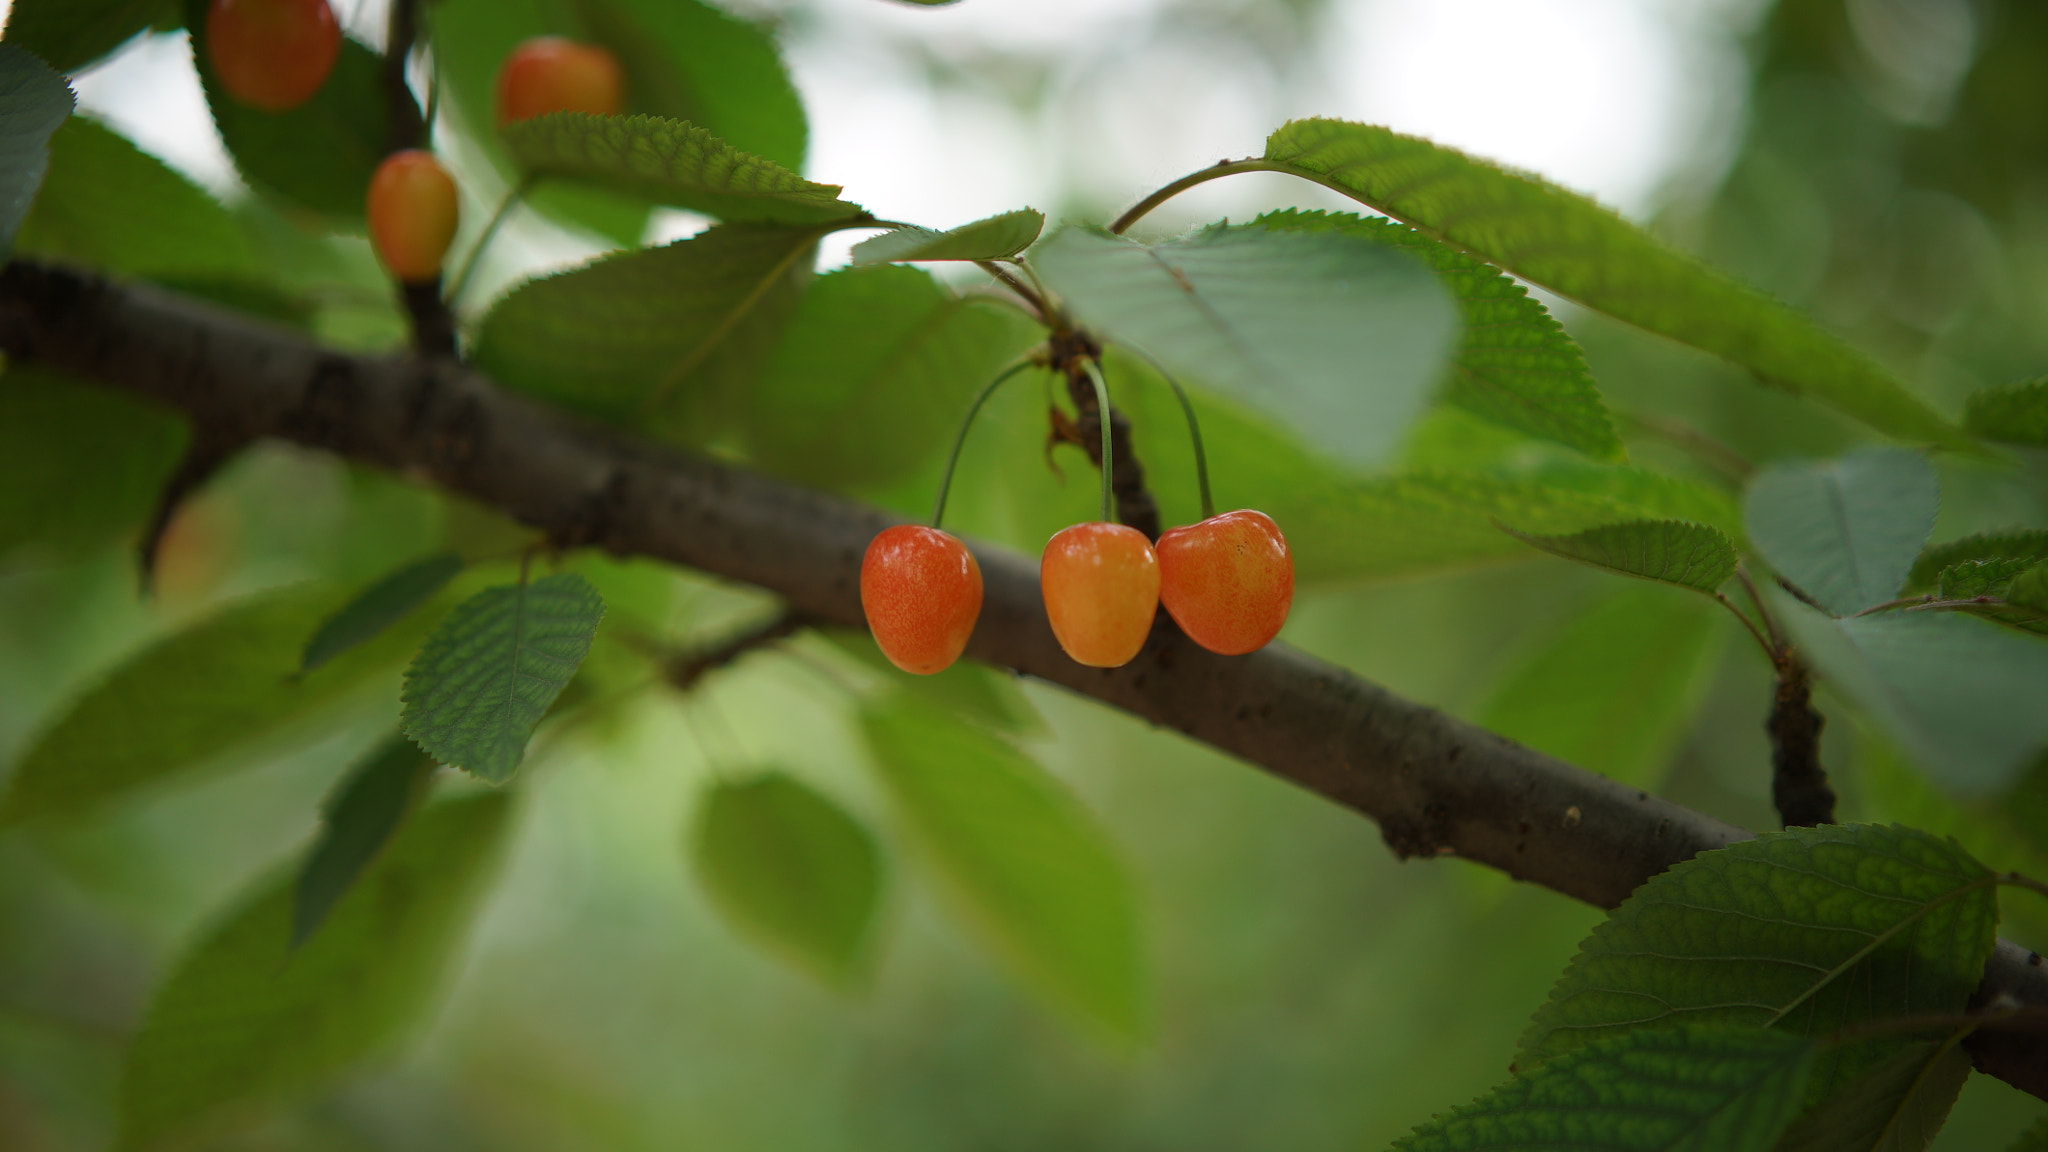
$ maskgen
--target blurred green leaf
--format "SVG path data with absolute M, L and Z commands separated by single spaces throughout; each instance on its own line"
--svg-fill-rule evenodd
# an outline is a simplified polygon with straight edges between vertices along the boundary
M 1553 291 L 1639 327 L 1719 355 L 1782 387 L 1809 395 L 1894 437 L 1970 449 L 1974 443 L 1877 364 L 1789 307 L 1672 248 L 1595 202 L 1535 177 L 1514 173 L 1426 140 L 1374 126 L 1327 119 L 1304 119 L 1287 123 L 1268 138 L 1265 157 L 1348 191 L 1361 201 Z
M 409 813 L 423 800 L 436 764 L 402 735 L 393 735 L 347 773 L 323 805 L 320 835 L 299 871 L 294 883 L 290 947 L 298 949 L 311 937 L 388 842 Z
M 1508 428 L 1560 443 L 1603 461 L 1620 462 L 1627 455 L 1578 346 L 1543 305 L 1520 284 L 1497 269 L 1394 221 L 1353 215 L 1289 210 L 1262 215 L 1252 225 L 1280 231 L 1350 234 L 1411 251 L 1426 261 L 1458 300 L 1462 320 L 1460 344 L 1446 378 L 1443 400 Z
M 874 764 L 901 814 L 962 906 L 1003 958 L 1058 1002 L 1124 1039 L 1136 1038 L 1145 1026 L 1145 978 L 1135 890 L 1105 831 L 1069 792 L 1011 744 L 942 712 L 900 696 L 861 714 Z
M 22 225 L 17 244 L 19 253 L 91 265 L 121 274 L 149 277 L 252 277 L 258 271 L 254 249 L 234 216 L 208 193 L 113 130 L 87 117 L 73 116 L 51 137 L 51 164 L 41 192 Z
M 2004 532 L 1979 534 L 1925 548 L 1914 562 L 1905 587 L 1910 591 L 1928 590 L 1937 587 L 1942 573 L 1953 566 L 1969 561 L 1989 561 L 2009 559 L 2022 559 L 2030 562 L 2048 561 L 2048 530 L 2012 530 Z
M 2018 572 L 2004 590 L 2007 600 L 2015 606 L 2039 613 L 2048 611 L 2048 563 L 2036 563 Z
M 1797 1113 L 1816 1053 L 1812 1042 L 1771 1030 L 1687 1024 L 1610 1035 L 1532 1071 L 1524 1072 L 1473 1103 L 1437 1117 L 1394 1145 L 1394 1152 L 1475 1152 L 1482 1149 L 1571 1149 L 1577 1152 L 1768 1152 Z
M 773 352 L 784 324 L 811 274 L 811 254 L 820 230 L 725 224 L 674 244 L 615 255 L 572 270 L 525 283 L 497 303 L 478 328 L 476 366 L 500 382 L 586 415 L 638 424 L 653 421 L 673 435 L 712 427 Z
M 1923 1152 L 1945 1121 L 1972 1069 L 1969 1053 L 1958 1045 L 1959 1036 L 1944 1042 L 1915 1042 L 1907 1045 L 1889 1060 L 1799 1118 L 1787 1131 L 1774 1152 Z
M 392 668 L 426 631 L 426 622 L 410 622 L 302 677 L 293 676 L 305 636 L 335 608 L 341 594 L 326 585 L 302 585 L 243 598 L 128 657 L 51 721 L 18 761 L 0 806 L 0 825 L 32 818 L 77 816 L 163 781 L 186 775 L 237 747 L 316 712 L 377 672 Z
M 1744 506 L 1749 536 L 1771 567 L 1835 616 L 1847 616 L 1896 598 L 1931 530 L 1940 504 L 1933 468 L 1916 452 L 1882 448 L 1861 450 L 1831 461 L 1777 465 L 1759 474 L 1752 482 Z
M 1151 354 L 1170 370 L 1218 388 L 1279 420 L 1311 445 L 1351 466 L 1375 463 L 1392 451 L 1423 406 L 1453 350 L 1458 316 L 1452 298 L 1417 258 L 1379 243 L 1344 234 L 1306 235 L 1243 227 L 1217 228 L 1151 247 L 1085 229 L 1068 227 L 1036 250 L 1032 263 L 1085 324 Z
M 149 516 L 161 485 L 182 454 L 187 434 L 182 421 L 135 396 L 73 381 L 37 368 L 14 363 L 0 375 L 0 558 L 24 545 L 38 545 L 64 554 L 82 551 L 138 527 Z
M 106 55 L 167 17 L 176 18 L 180 0 L 15 0 L 7 14 L 4 40 L 33 52 L 60 72 L 72 73 Z
M 323 622 L 307 642 L 299 664 L 301 672 L 310 671 L 370 639 L 425 604 L 464 568 L 462 557 L 453 553 L 439 553 L 406 565 L 373 584 Z
M 243 105 L 222 91 L 205 53 L 197 50 L 197 35 L 193 55 L 216 126 L 241 175 L 253 186 L 272 192 L 295 205 L 352 227 L 362 227 L 369 181 L 386 153 L 390 96 L 382 81 L 382 57 L 345 35 L 331 75 L 311 100 L 289 111 L 275 114 Z M 186 0 L 188 25 L 195 29 L 203 28 L 205 0 Z M 410 95 L 398 115 L 417 122 L 421 114 Z
M 775 164 L 740 151 L 693 124 L 647 116 L 601 116 L 566 111 L 508 124 L 500 133 L 515 166 L 526 175 L 564 178 L 596 184 L 620 193 L 732 221 L 778 224 L 809 224 L 863 217 L 864 209 L 838 198 L 839 186 L 812 183 Z
M 139 1150 L 179 1137 L 211 1133 L 318 1087 L 391 1046 L 427 1010 L 468 928 L 509 830 L 510 797 L 485 794 L 431 806 L 407 827 L 335 908 L 324 929 L 297 951 L 290 947 L 294 894 L 288 874 L 269 879 L 191 947 L 155 994 L 122 1071 L 118 1148 Z
M 1967 402 L 1964 423 L 1967 429 L 1991 440 L 2032 445 L 2048 445 L 2048 376 L 2039 379 L 1982 390 L 1972 395 Z
M 2048 1116 L 2044 1116 L 2033 1124 L 2010 1145 L 2005 1152 L 2048 1152 Z
M 1545 552 L 1611 571 L 1683 587 L 1712 595 L 1732 575 L 1739 560 L 1732 540 L 1711 526 L 1671 520 L 1637 520 L 1600 526 L 1567 536 L 1528 535 L 1507 527 L 1507 533 Z
M 773 472 L 820 487 L 883 483 L 906 474 L 945 451 L 974 393 L 1041 334 L 1036 327 L 1006 308 L 949 291 L 920 269 L 886 265 L 842 270 L 820 277 L 803 295 L 760 379 L 746 394 L 749 441 L 756 459 Z
M 1979 982 L 1995 940 L 1997 910 L 1989 872 L 1954 843 L 1908 828 L 1855 825 L 1789 829 L 1701 854 L 1658 875 L 1641 887 L 1589 936 L 1523 1037 L 1517 1064 L 1526 1069 L 1613 1035 L 1680 1020 L 1751 1027 L 1773 1025 L 1811 1038 L 1850 1024 L 1893 1016 L 1960 1012 Z M 1807 1098 L 1809 1104 L 1843 1090 L 1900 1050 L 1900 1040 L 1870 1040 L 1832 1048 L 1818 1056 Z
M 1045 223 L 1043 214 L 1028 208 L 995 215 L 944 232 L 910 226 L 890 231 L 853 246 L 850 262 L 859 265 L 899 261 L 978 261 L 1014 256 L 1028 248 L 1040 234 Z
M 64 79 L 31 53 L 12 43 L 0 43 L 0 256 L 11 250 L 19 225 L 29 211 L 50 164 L 49 140 L 72 113 L 75 98 Z
M 406 672 L 401 729 L 439 762 L 461 768 L 495 784 L 509 779 L 519 764 L 532 731 L 573 676 L 588 650 L 604 612 L 604 601 L 586 579 L 576 573 L 558 573 L 530 583 L 485 589 L 457 606 L 426 641 Z
M 865 976 L 882 882 L 879 850 L 871 833 L 831 800 L 785 773 L 771 772 L 742 781 L 716 783 L 704 800 L 691 845 L 696 877 L 734 928 L 787 957 L 829 985 L 846 990 Z
M 1569 622 L 1560 634 L 1495 692 L 1476 720 L 1482 727 L 1574 764 L 1637 787 L 1652 788 L 1696 710 L 1725 632 L 1716 607 L 1639 584 L 1618 590 Z
M 2048 741 L 2048 642 L 1950 612 L 1890 612 L 1833 621 L 1786 597 L 1777 597 L 1778 613 L 1803 653 L 1859 709 L 1894 738 L 1920 766 L 1944 786 L 1965 793 L 1982 793 L 2009 785 Z
M 866 631 L 823 629 L 818 633 L 835 648 L 854 658 L 888 683 L 890 691 L 908 693 L 945 712 L 962 714 L 1000 731 L 1021 734 L 1043 732 L 1046 723 L 1019 688 L 1014 674 L 970 661 L 958 661 L 935 675 L 919 675 L 904 672 L 889 662 Z

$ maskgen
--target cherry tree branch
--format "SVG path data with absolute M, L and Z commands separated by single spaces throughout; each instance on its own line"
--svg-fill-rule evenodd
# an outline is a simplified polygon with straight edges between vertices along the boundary
M 157 399 L 221 436 L 270 436 L 376 464 L 491 504 L 563 543 L 658 559 L 768 588 L 805 617 L 859 627 L 858 567 L 869 539 L 897 519 L 875 509 L 569 419 L 448 360 L 343 354 L 288 331 L 141 285 L 121 286 L 94 275 L 19 261 L 0 271 L 0 351 Z M 1089 669 L 1066 658 L 1052 636 L 1038 593 L 1035 562 L 1002 548 L 975 543 L 987 591 L 968 655 L 1054 683 L 1210 745 L 1372 818 L 1398 857 L 1462 856 L 1606 909 L 1651 877 L 1690 856 L 1750 836 L 1744 830 L 1543 755 L 1280 644 L 1244 657 L 1217 657 L 1161 626 L 1135 660 L 1120 669 Z M 2003 1032 L 1970 1043 L 1981 1068 L 2048 1099 L 2048 1040 Z M 1978 995 L 1982 1003 L 2048 1007 L 2048 971 L 2037 957 L 2002 941 Z

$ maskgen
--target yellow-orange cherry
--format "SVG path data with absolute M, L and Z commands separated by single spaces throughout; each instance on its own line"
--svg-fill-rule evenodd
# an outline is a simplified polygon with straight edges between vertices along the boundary
M 860 576 L 861 606 L 880 650 L 897 668 L 923 676 L 940 672 L 958 660 L 974 628 L 983 599 L 983 579 L 974 556 L 959 539 L 935 528 L 900 524 L 878 533 L 866 550 Z
M 1161 601 L 1183 632 L 1201 646 L 1219 654 L 1234 655 L 1252 652 L 1274 639 L 1290 612 L 1294 583 L 1293 561 L 1283 534 L 1271 518 L 1256 510 L 1237 510 L 1164 532 L 1157 543 Z
M 1117 667 L 1129 662 L 1142 647 L 1150 631 L 1159 604 L 1160 566 L 1151 544 L 1142 533 L 1126 526 L 1103 522 L 1088 522 L 1068 527 L 1051 537 L 1041 560 L 1041 591 L 1050 623 L 1062 648 L 1078 663 L 1096 667 Z
M 455 234 L 460 215 L 456 183 L 429 152 L 411 148 L 388 155 L 373 176 L 368 192 L 366 208 L 372 243 L 380 262 L 392 276 L 406 283 L 427 283 L 439 276 L 442 262 Z
M 212 71 L 227 94 L 242 105 L 273 113 L 286 112 L 303 104 L 319 91 L 331 73 L 340 50 L 341 29 L 327 0 L 210 0 L 201 42 Z
M 498 126 L 553 112 L 572 111 L 614 116 L 623 109 L 623 81 L 620 66 L 610 50 L 560 37 L 546 36 L 527 40 L 514 49 L 503 62 L 498 76 L 496 113 Z

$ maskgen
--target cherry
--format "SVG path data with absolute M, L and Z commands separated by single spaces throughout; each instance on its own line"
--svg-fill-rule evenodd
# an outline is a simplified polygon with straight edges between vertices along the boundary
M 1279 632 L 1289 613 L 1293 592 L 1293 562 L 1282 532 L 1270 517 L 1256 510 L 1238 510 L 1164 532 L 1157 543 L 1161 601 L 1184 632 L 1203 648 L 1225 655 L 1245 654 L 1264 646 Z
M 210 0 L 203 39 L 208 61 L 224 90 L 239 103 L 270 113 L 286 112 L 303 104 L 321 89 L 332 70 L 340 49 L 341 29 L 327 0 Z
M 396 278 L 407 283 L 427 283 L 439 276 L 441 264 L 456 231 L 459 209 L 455 182 L 429 152 L 411 148 L 388 155 L 372 177 L 367 198 L 367 213 L 372 242 L 381 264 Z
M 861 600 L 866 618 L 879 647 L 892 663 L 906 672 L 923 675 L 938 673 L 957 661 L 975 625 L 983 598 L 983 580 L 975 557 L 958 538 L 935 528 L 900 524 L 878 533 L 866 550 L 860 577 Z
M 1052 628 L 1062 648 L 1078 663 L 1096 667 L 1117 667 L 1129 662 L 1142 647 L 1150 631 L 1159 601 L 1161 567 L 1150 543 L 1141 532 L 1126 526 L 1101 521 L 1072 525 L 1051 537 L 1041 561 L 1041 591 Z
M 552 112 L 573 111 L 605 115 L 617 115 L 623 107 L 623 85 L 620 67 L 612 53 L 604 48 L 550 35 L 524 41 L 507 56 L 499 72 L 497 91 L 497 121 L 499 126 Z

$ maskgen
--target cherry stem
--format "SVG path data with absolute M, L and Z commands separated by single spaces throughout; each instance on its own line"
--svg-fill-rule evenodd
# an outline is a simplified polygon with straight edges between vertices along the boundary
M 1205 449 L 1196 414 L 1187 393 L 1177 380 L 1158 360 L 1142 349 L 1132 348 L 1134 352 L 1147 362 L 1169 385 L 1183 412 L 1191 439 L 1197 476 L 1201 515 L 1204 520 L 1216 516 Z
M 1023 359 L 1004 369 L 977 394 L 959 427 L 942 475 L 931 523 L 933 530 L 941 527 L 952 481 L 965 441 L 977 414 L 998 387 L 1014 376 L 1034 365 L 1031 359 Z
M 451 305 L 457 302 L 466 288 L 483 252 L 493 240 L 511 211 L 537 183 L 539 177 L 527 176 L 508 191 L 468 252 L 456 277 L 446 294 L 446 298 Z
M 1101 506 L 1101 522 L 1113 524 L 1112 509 L 1113 505 L 1111 409 L 1106 382 L 1098 365 L 1091 359 L 1084 359 L 1080 363 L 1093 385 L 1097 403 L 1100 442 Z

